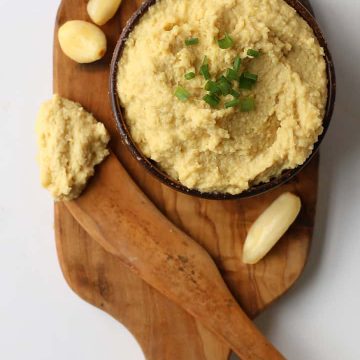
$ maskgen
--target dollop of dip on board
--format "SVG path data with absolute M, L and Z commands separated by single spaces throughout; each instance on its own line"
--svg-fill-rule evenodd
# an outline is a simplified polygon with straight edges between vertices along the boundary
M 79 104 L 54 94 L 52 99 L 42 104 L 36 122 L 36 130 L 39 150 L 38 155 L 38 161 L 40 166 L 41 182 L 44 187 L 49 190 L 55 200 L 72 200 L 79 196 L 85 187 L 88 180 L 94 173 L 94 167 L 103 161 L 109 154 L 107 147 L 110 137 L 103 124 L 99 122 Z
M 309 25 L 284 0 L 158 0 L 141 19 L 128 38 L 119 64 L 118 81 L 118 91 L 132 138 L 144 155 L 155 161 L 162 170 L 189 188 L 205 192 L 214 192 L 238 194 L 255 184 L 265 182 L 280 175 L 283 170 L 295 168 L 307 159 L 323 129 L 322 124 L 327 97 L 327 80 L 324 53 Z M 256 86 L 246 90 L 237 89 L 241 97 L 251 98 L 256 107 L 250 111 L 242 111 L 239 106 L 225 107 L 224 103 L 234 99 L 230 94 L 222 98 L 218 106 L 211 106 L 204 100 L 206 80 L 200 70 L 205 56 L 211 79 L 217 79 L 232 67 L 237 56 L 242 60 L 242 70 L 257 76 Z M 230 36 L 231 44 L 226 49 L 219 47 L 219 40 Z M 254 58 L 248 55 L 254 50 L 262 55 Z M 182 98 L 175 96 L 180 86 Z M 187 78 L 187 73 L 196 73 Z

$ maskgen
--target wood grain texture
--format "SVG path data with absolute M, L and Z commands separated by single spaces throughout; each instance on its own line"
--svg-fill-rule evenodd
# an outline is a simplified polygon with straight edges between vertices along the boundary
M 86 190 L 77 200 L 64 202 L 67 208 L 87 233 L 105 249 L 115 256 L 130 270 L 153 287 L 180 306 L 197 319 L 227 344 L 243 360 L 282 360 L 282 356 L 259 331 L 240 307 L 225 284 L 214 262 L 205 249 L 179 229 L 161 213 L 132 180 L 114 154 L 110 155 L 98 168 L 96 175 L 88 185 Z M 122 182 L 117 181 L 121 178 Z
M 58 203 L 55 208 L 55 224 L 58 255 L 63 273 L 70 287 L 86 301 L 105 311 L 124 324 L 135 337 L 141 346 L 147 360 L 166 360 L 170 359 L 187 360 L 227 360 L 229 349 L 210 332 L 179 307 L 160 294 L 123 266 L 117 257 L 112 255 L 105 250 L 87 234 L 67 210 L 63 203 Z
M 77 65 L 62 54 L 55 36 L 54 45 L 54 92 L 81 103 L 106 125 L 112 137 L 112 149 L 138 184 L 168 218 L 207 249 L 217 264 L 234 295 L 250 316 L 255 316 L 288 289 L 301 274 L 308 255 L 315 214 L 318 160 L 314 159 L 310 165 L 289 184 L 265 195 L 253 199 L 234 201 L 216 202 L 192 198 L 165 187 L 139 167 L 122 145 L 111 113 L 108 92 L 108 76 L 111 54 L 122 28 L 131 14 L 141 4 L 140 0 L 123 0 L 119 14 L 103 27 L 108 39 L 108 53 L 103 60 L 91 65 Z M 56 229 L 60 263 L 69 284 L 83 298 L 113 315 L 133 332 L 143 348 L 148 360 L 169 359 L 172 350 L 176 359 L 193 359 L 220 360 L 228 358 L 228 349 L 211 334 L 202 329 L 193 319 L 176 306 L 170 303 L 154 290 L 132 275 L 117 262 L 114 257 L 100 248 L 76 223 L 61 204 L 56 204 Z M 261 211 L 282 191 L 294 191 L 303 199 L 303 209 L 296 223 L 265 260 L 254 266 L 247 266 L 241 263 L 241 249 L 248 228 Z M 86 3 L 82 0 L 64 0 L 59 10 L 55 31 L 56 35 L 58 26 L 70 19 L 89 19 L 86 10 Z M 107 287 L 100 284 L 108 284 L 115 295 L 106 299 Z M 162 326 L 165 331 L 158 331 Z

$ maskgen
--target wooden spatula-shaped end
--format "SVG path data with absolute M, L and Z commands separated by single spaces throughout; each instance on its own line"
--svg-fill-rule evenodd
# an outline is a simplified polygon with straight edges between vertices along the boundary
M 79 199 L 66 203 L 67 208 L 88 233 L 107 250 L 118 257 L 127 267 L 152 286 L 185 309 L 226 342 L 243 360 L 252 359 L 284 359 L 281 355 L 260 333 L 238 305 L 225 285 L 215 265 L 206 251 L 167 220 L 136 186 L 113 154 L 99 168 L 97 174 L 84 194 Z M 121 186 L 119 179 L 127 178 L 126 187 Z

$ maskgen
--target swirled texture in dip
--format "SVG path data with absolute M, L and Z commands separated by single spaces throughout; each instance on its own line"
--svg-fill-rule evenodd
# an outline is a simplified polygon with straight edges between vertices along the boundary
M 225 192 L 237 194 L 260 182 L 266 182 L 280 174 L 285 169 L 295 168 L 306 160 L 323 129 L 322 124 L 327 96 L 327 80 L 324 53 L 308 24 L 284 0 L 159 0 L 142 18 L 130 35 L 120 61 L 118 77 L 118 89 L 132 137 L 145 156 L 155 160 L 163 170 L 186 186 L 204 192 Z M 245 59 L 248 49 L 257 49 L 262 55 L 258 58 L 244 61 L 246 69 L 258 75 L 258 84 L 245 96 L 253 96 L 256 102 L 256 110 L 245 113 L 236 108 L 224 109 L 223 102 L 215 110 L 203 101 L 205 80 L 198 72 L 205 54 L 209 60 L 209 69 L 213 78 L 217 78 L 233 65 L 234 58 L 238 55 Z M 216 41 L 229 32 L 234 41 L 234 46 L 226 50 L 221 49 Z M 173 95 L 178 85 L 185 87 L 192 96 L 183 103 Z M 199 45 L 186 46 L 184 41 L 191 37 L 199 38 Z M 192 80 L 184 80 L 184 74 L 191 71 L 198 75 Z

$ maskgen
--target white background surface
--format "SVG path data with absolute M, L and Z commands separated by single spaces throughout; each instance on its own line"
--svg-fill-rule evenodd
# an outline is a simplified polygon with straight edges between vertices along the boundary
M 6 360 L 44 360 L 83 359 L 92 360 L 105 359 L 142 360 L 143 356 L 136 342 L 124 327 L 106 314 L 87 304 L 74 295 L 64 281 L 57 261 L 53 231 L 53 213 L 51 198 L 39 185 L 35 156 L 34 121 L 39 104 L 51 96 L 53 25 L 58 2 L 53 0 L 19 1 L 0 0 L 0 175 L 0 358 Z M 360 298 L 360 115 L 360 0 L 312 0 L 317 15 L 328 40 L 336 65 L 338 84 L 337 105 L 332 125 L 322 148 L 320 188 L 316 231 L 310 261 L 303 276 L 292 291 L 257 320 L 259 326 L 290 360 L 358 360 L 360 356 L 359 338 Z

